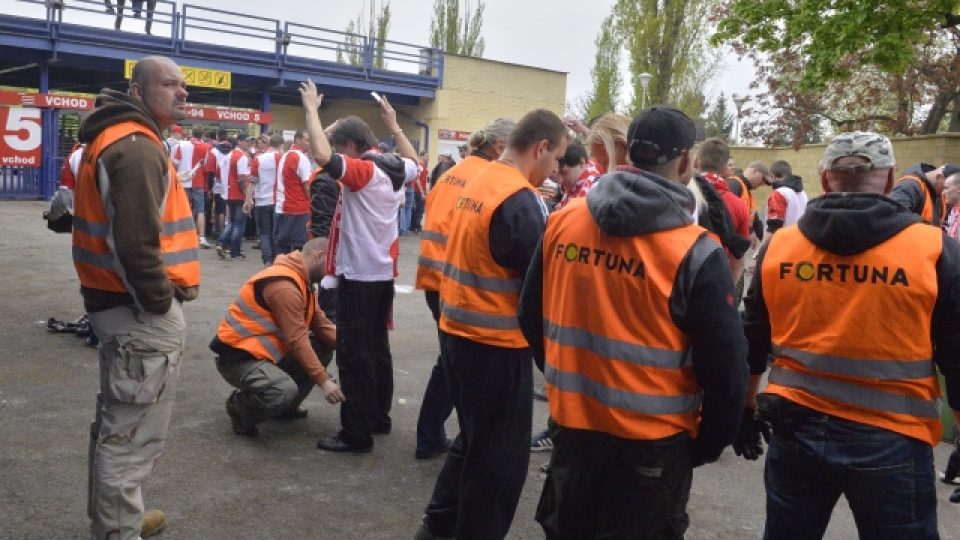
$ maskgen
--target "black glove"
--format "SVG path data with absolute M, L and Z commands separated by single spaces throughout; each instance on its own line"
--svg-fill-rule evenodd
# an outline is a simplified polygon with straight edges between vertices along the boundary
M 748 460 L 757 460 L 763 453 L 763 446 L 761 442 L 761 435 L 768 444 L 770 439 L 770 426 L 760 415 L 756 409 L 745 408 L 742 417 L 739 431 L 733 445 L 736 455 L 741 456 Z

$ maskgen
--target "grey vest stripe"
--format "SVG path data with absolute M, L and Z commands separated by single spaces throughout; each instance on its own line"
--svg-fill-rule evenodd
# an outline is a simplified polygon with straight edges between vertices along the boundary
M 172 252 L 166 252 L 161 254 L 164 261 L 165 266 L 171 266 L 184 263 L 196 261 L 199 259 L 199 248 L 190 248 L 188 249 Z
M 77 246 L 72 246 L 72 255 L 74 260 L 78 262 L 87 264 L 108 270 L 114 270 L 114 259 L 112 255 L 103 255 L 97 254 Z
M 99 223 L 89 222 L 79 217 L 75 216 L 73 218 L 73 229 L 86 234 L 97 237 L 106 237 L 109 231 L 109 225 L 105 223 Z
M 458 268 L 450 263 L 446 263 L 443 268 L 444 275 L 451 278 L 463 285 L 494 292 L 519 293 L 522 284 L 520 279 L 510 278 L 484 277 L 462 269 Z
M 643 346 L 594 334 L 583 329 L 558 325 L 544 318 L 544 336 L 564 346 L 573 346 L 591 351 L 603 357 L 625 361 L 634 364 L 666 369 L 677 369 L 692 365 L 692 358 L 683 352 L 677 352 Z
M 906 380 L 927 378 L 934 375 L 933 362 L 929 359 L 914 361 L 861 359 L 838 356 L 825 355 L 774 345 L 773 350 L 774 355 L 792 358 L 811 370 L 870 379 L 891 380 Z
M 429 230 L 423 230 L 421 234 L 421 239 L 426 240 L 432 241 L 445 246 L 448 240 L 448 236 L 444 234 L 435 231 Z
M 438 260 L 425 257 L 421 255 L 418 259 L 418 265 L 437 270 L 442 272 L 444 263 Z
M 187 217 L 172 223 L 164 222 L 162 224 L 162 229 L 161 234 L 167 236 L 171 236 L 177 233 L 181 232 L 194 230 L 195 226 L 192 217 Z
M 519 329 L 519 323 L 516 316 L 505 316 L 481 313 L 461 308 L 456 308 L 445 304 L 441 304 L 441 311 L 444 316 L 452 320 L 469 325 L 500 330 L 515 330 Z
M 265 336 L 252 334 L 249 330 L 242 326 L 228 311 L 225 321 L 237 334 L 244 338 L 254 338 L 265 348 L 273 359 L 278 362 L 281 360 L 282 356 L 270 340 Z
M 267 332 L 277 335 L 281 340 L 285 339 L 282 332 L 280 330 L 273 322 L 265 318 L 254 310 L 254 308 L 245 302 L 242 298 L 239 297 L 234 301 L 243 314 L 252 319 L 264 328 L 265 328 Z
M 564 391 L 579 393 L 595 399 L 608 406 L 637 413 L 652 415 L 681 414 L 696 412 L 700 406 L 701 398 L 699 394 L 691 394 L 675 396 L 661 396 L 645 394 L 610 388 L 585 377 L 578 373 L 566 372 L 557 370 L 547 363 L 544 371 L 545 379 L 551 384 Z
M 849 404 L 877 410 L 909 415 L 922 418 L 939 418 L 940 399 L 924 400 L 918 398 L 886 392 L 833 379 L 829 379 L 785 369 L 775 364 L 771 369 L 769 381 L 782 386 L 805 390 L 817 395 Z

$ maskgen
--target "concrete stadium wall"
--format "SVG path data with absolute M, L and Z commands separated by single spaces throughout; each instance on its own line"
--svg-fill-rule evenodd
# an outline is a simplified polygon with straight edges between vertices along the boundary
M 798 151 L 790 147 L 759 147 L 731 146 L 731 153 L 740 168 L 745 168 L 751 161 L 762 161 L 768 164 L 776 160 L 784 160 L 790 163 L 795 173 L 803 178 L 806 192 L 811 198 L 822 193 L 817 167 L 819 161 L 823 154 L 827 143 L 803 145 Z M 960 133 L 944 133 L 946 134 L 924 135 L 892 139 L 895 157 L 900 171 L 920 161 L 938 165 L 945 163 L 960 161 Z M 759 201 L 765 201 L 768 190 L 761 188 L 756 193 Z
M 447 54 L 444 61 L 444 86 L 437 91 L 435 100 L 424 100 L 420 106 L 396 106 L 401 126 L 409 139 L 422 149 L 429 147 L 431 156 L 430 165 L 436 164 L 439 130 L 475 131 L 498 117 L 506 117 L 517 120 L 532 109 L 545 108 L 562 116 L 565 109 L 566 73 L 476 58 Z M 337 100 L 325 104 L 320 115 L 324 126 L 339 118 L 352 114 L 358 115 L 368 123 L 379 138 L 386 138 L 389 134 L 385 133 L 376 105 L 373 101 Z M 301 129 L 304 125 L 303 110 L 299 107 L 279 105 L 270 109 L 274 116 L 272 129 L 285 130 Z M 429 125 L 429 140 L 425 140 L 424 129 L 416 124 L 418 120 Z

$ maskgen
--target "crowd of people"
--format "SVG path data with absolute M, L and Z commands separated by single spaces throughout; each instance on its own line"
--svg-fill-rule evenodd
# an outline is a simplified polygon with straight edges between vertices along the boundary
M 148 536 L 165 526 L 162 512 L 145 512 L 139 486 L 163 450 L 186 333 L 181 304 L 198 297 L 200 248 L 215 246 L 221 258 L 241 259 L 246 216 L 254 215 L 263 267 L 243 284 L 209 343 L 220 375 L 234 388 L 224 408 L 237 435 L 259 437 L 258 423 L 306 417 L 302 402 L 317 385 L 328 403 L 340 405 L 340 430 L 320 438 L 317 447 L 328 452 L 368 453 L 392 427 L 393 367 L 389 338 L 400 235 L 421 233 L 416 282 L 437 325 L 440 352 L 426 385 L 417 422 L 416 459 L 444 458 L 416 538 L 505 538 L 520 499 L 532 451 L 553 450 L 536 515 L 548 539 L 684 537 L 693 469 L 714 462 L 728 445 L 749 461 L 766 454 L 766 538 L 822 538 L 839 495 L 847 497 L 862 538 L 937 538 L 933 448 L 941 437 L 938 368 L 955 416 L 960 401 L 960 246 L 957 242 L 960 166 L 919 164 L 897 179 L 893 146 L 885 136 L 866 132 L 839 134 L 827 145 L 817 171 L 824 195 L 808 201 L 802 180 L 785 161 L 750 163 L 740 171 L 723 139 L 698 140 L 694 121 L 669 104 L 647 108 L 633 118 L 610 113 L 587 123 L 538 108 L 515 120 L 500 117 L 473 133 L 458 162 L 445 154 L 434 169 L 406 137 L 387 98 L 380 100 L 380 117 L 392 143 L 384 146 L 367 123 L 353 115 L 322 125 L 323 96 L 311 80 L 300 85 L 305 127 L 288 143 L 276 132 L 254 138 L 195 130 L 188 139 L 179 127 L 188 94 L 178 67 L 166 57 L 139 60 L 126 93 L 105 90 L 80 132 L 81 147 L 64 163 L 64 187 L 74 191 L 73 255 L 90 324 L 100 338 L 101 384 L 90 441 L 90 514 L 92 538 L 128 540 Z M 544 431 L 532 426 L 533 366 L 543 372 L 550 419 Z M 455 411 L 460 433 L 448 437 L 443 424 Z M 753 191 L 771 186 L 763 213 Z M 335 356 L 338 379 L 327 371 Z

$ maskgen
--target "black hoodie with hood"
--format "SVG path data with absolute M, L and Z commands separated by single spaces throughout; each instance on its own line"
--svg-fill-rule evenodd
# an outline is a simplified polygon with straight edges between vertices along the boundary
M 148 312 L 162 314 L 168 311 L 174 298 L 183 301 L 196 299 L 198 287 L 182 288 L 169 281 L 165 271 L 160 246 L 161 221 L 159 210 L 165 194 L 169 158 L 164 147 L 141 135 L 132 134 L 117 141 L 103 150 L 99 158 L 98 175 L 106 174 L 109 180 L 109 201 L 113 209 L 109 232 L 114 253 L 120 264 L 121 275 L 128 288 L 128 293 L 118 293 L 87 287 L 80 287 L 87 312 L 97 312 L 123 305 L 136 304 Z M 161 131 L 141 102 L 121 92 L 104 89 L 97 99 L 95 109 L 79 128 L 79 142 L 90 144 L 104 129 L 124 121 L 134 121 L 152 132 L 162 141 Z
M 889 197 L 901 204 L 917 215 L 922 213 L 925 200 L 925 191 L 930 193 L 933 206 L 933 224 L 939 225 L 944 222 L 946 216 L 941 216 L 941 195 L 937 195 L 934 187 L 927 178 L 926 174 L 936 169 L 933 165 L 921 162 L 913 165 L 905 170 L 901 180 L 905 177 L 910 176 L 916 177 L 923 183 L 923 187 L 912 181 L 899 181 L 894 187 Z
M 714 461 L 735 438 L 742 414 L 747 371 L 745 342 L 734 298 L 734 286 L 725 253 L 716 242 L 704 235 L 694 245 L 681 262 L 669 302 L 672 321 L 689 339 L 694 371 L 703 396 L 699 433 L 694 446 L 696 464 Z M 648 172 L 619 171 L 603 177 L 587 195 L 586 202 L 593 222 L 587 226 L 595 226 L 608 236 L 640 236 L 692 224 L 691 210 L 695 205 L 692 193 L 682 185 Z M 543 341 L 543 247 L 541 241 L 532 260 L 522 290 L 518 310 L 521 328 L 529 343 L 537 366 L 543 371 L 545 356 Z M 551 294 L 578 294 L 574 289 L 568 291 L 552 289 Z M 594 301 L 584 297 L 583 302 Z
M 878 194 L 838 194 L 829 194 L 811 201 L 797 225 L 804 236 L 821 249 L 843 256 L 854 256 L 887 241 L 907 227 L 920 221 L 918 216 L 891 199 Z M 960 410 L 960 244 L 944 235 L 942 252 L 936 264 L 938 294 L 933 313 L 932 337 L 934 345 L 934 358 L 947 382 L 948 401 L 953 409 Z M 770 316 L 763 298 L 762 267 L 768 246 L 763 247 L 757 257 L 757 268 L 752 285 L 744 301 L 744 329 L 749 345 L 748 360 L 752 374 L 759 375 L 765 371 L 771 351 Z M 897 323 L 906 332 L 910 331 L 912 321 L 904 320 Z M 876 313 L 876 317 L 888 317 L 892 314 Z M 824 306 L 824 312 L 829 313 L 829 306 Z

